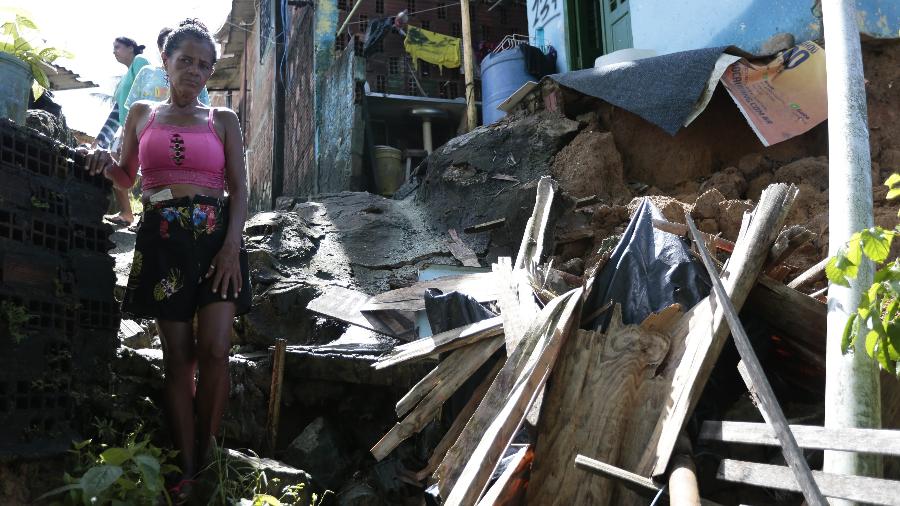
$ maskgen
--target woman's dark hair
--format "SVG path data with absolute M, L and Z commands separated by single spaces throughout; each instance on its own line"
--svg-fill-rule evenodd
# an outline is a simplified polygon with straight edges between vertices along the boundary
M 178 27 L 171 32 L 166 38 L 163 51 L 167 56 L 171 56 L 181 45 L 186 38 L 193 38 L 198 41 L 207 43 L 212 51 L 213 56 L 212 63 L 216 63 L 217 57 L 215 43 L 206 26 L 196 18 L 190 18 L 181 22 Z
M 133 39 L 126 37 L 122 36 L 116 38 L 115 42 L 131 47 L 133 49 L 134 55 L 138 55 L 142 53 L 146 46 L 137 44 Z
M 162 51 L 165 42 L 167 37 L 173 30 L 173 29 L 169 27 L 165 27 L 160 30 L 157 39 L 157 46 L 160 51 Z

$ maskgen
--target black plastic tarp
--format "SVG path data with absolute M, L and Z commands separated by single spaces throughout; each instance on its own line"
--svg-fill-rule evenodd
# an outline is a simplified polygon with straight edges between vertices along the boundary
M 679 302 L 686 311 L 708 295 L 711 286 L 708 275 L 700 262 L 692 256 L 687 242 L 678 236 L 654 229 L 652 219 L 666 219 L 649 199 L 644 199 L 607 262 L 596 277 L 590 298 L 583 314 L 590 314 L 612 301 L 621 305 L 623 324 L 640 324 L 647 316 Z M 608 323 L 613 311 L 607 311 L 587 326 L 601 331 Z

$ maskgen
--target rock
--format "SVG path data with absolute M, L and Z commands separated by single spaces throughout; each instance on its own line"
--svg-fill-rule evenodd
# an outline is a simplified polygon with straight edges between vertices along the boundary
M 70 147 L 76 147 L 76 140 L 68 128 L 64 116 L 57 117 L 46 111 L 39 109 L 29 109 L 26 114 L 26 126 L 38 131 L 51 138 Z
M 896 172 L 900 173 L 900 149 L 893 149 L 889 148 L 887 149 L 883 149 L 880 155 L 879 160 L 882 170 L 889 170 L 892 172 Z
M 262 458 L 245 454 L 239 451 L 231 449 L 225 449 L 227 459 L 232 467 L 244 476 L 249 475 L 254 472 L 262 472 L 266 478 L 262 488 L 256 491 L 260 494 L 266 494 L 281 498 L 283 490 L 287 487 L 302 485 L 307 497 L 300 500 L 295 504 L 310 504 L 312 479 L 310 475 L 306 472 L 274 459 Z
M 781 32 L 774 35 L 761 45 L 760 55 L 763 56 L 773 55 L 777 53 L 795 46 L 795 38 L 793 34 L 785 32 Z
M 577 199 L 597 195 L 601 200 L 617 203 L 621 203 L 630 199 L 631 193 L 623 179 L 623 160 L 616 147 L 612 134 L 591 129 L 585 129 L 557 154 L 551 169 L 552 174 L 559 184 L 562 191 Z
M 716 235 L 719 231 L 718 225 L 716 220 L 711 218 L 705 218 L 695 222 L 699 230 L 708 234 Z
M 746 198 L 753 201 L 758 201 L 761 195 L 762 191 L 766 189 L 773 181 L 773 175 L 768 172 L 763 172 L 748 183 L 746 194 Z
M 706 191 L 699 196 L 694 204 L 691 214 L 692 218 L 716 218 L 719 213 L 719 203 L 727 199 L 717 188 L 713 188 Z
M 734 200 L 726 200 L 720 202 L 718 205 L 719 210 L 717 218 L 718 228 L 724 238 L 735 242 L 740 231 L 744 213 L 752 210 L 753 206 L 748 201 Z
M 585 266 L 583 258 L 579 258 L 575 257 L 559 265 L 558 269 L 564 272 L 577 276 L 583 275 Z
M 770 167 L 768 166 L 767 159 L 760 153 L 751 153 L 742 157 L 738 162 L 738 168 L 746 180 L 750 181 L 763 173 L 768 171 Z
M 738 199 L 742 198 L 747 188 L 747 182 L 740 170 L 735 167 L 729 167 L 714 174 L 701 185 L 700 191 L 705 191 L 712 188 L 718 189 L 726 198 L 733 199 Z
M 786 221 L 787 224 L 805 224 L 820 214 L 828 212 L 828 198 L 827 191 L 821 191 L 816 186 L 805 183 L 797 184 L 798 188 L 798 194 L 791 209 Z
M 227 441 L 237 441 L 255 448 L 262 448 L 266 431 L 266 423 L 271 375 L 271 365 L 268 351 L 245 355 L 236 355 L 229 358 L 229 370 L 231 381 L 228 404 L 222 422 L 222 430 Z
M 354 482 L 340 490 L 337 495 L 337 502 L 338 506 L 383 506 L 385 503 L 375 490 L 365 483 L 359 482 Z
M 808 184 L 820 190 L 827 190 L 828 186 L 828 158 L 824 156 L 818 157 L 808 157 L 797 160 L 781 167 L 774 172 L 773 178 L 773 182 L 778 182 L 799 184 L 803 183 Z
M 133 320 L 127 319 L 121 319 L 118 336 L 125 346 L 135 349 L 145 348 L 149 348 L 153 347 L 153 335 L 147 327 Z
M 646 198 L 650 199 L 653 203 L 660 211 L 668 221 L 675 223 L 685 223 L 685 213 L 690 211 L 691 207 L 684 203 L 673 198 L 661 195 L 633 198 L 627 207 L 629 214 L 629 219 L 637 210 L 641 203 L 641 199 Z
M 285 461 L 292 466 L 303 469 L 312 475 L 313 479 L 325 487 L 337 491 L 348 476 L 353 466 L 350 450 L 341 434 L 323 417 L 318 417 L 305 427 L 301 434 L 294 439 L 287 449 L 285 455 Z

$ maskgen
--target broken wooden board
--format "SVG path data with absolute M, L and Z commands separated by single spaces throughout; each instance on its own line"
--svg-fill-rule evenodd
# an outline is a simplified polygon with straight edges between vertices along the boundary
M 842 475 L 813 471 L 814 479 L 824 495 L 828 497 L 879 505 L 897 505 L 900 497 L 900 482 L 876 478 Z M 768 488 L 798 492 L 800 488 L 792 472 L 788 467 L 723 459 L 720 464 L 717 475 L 718 479 L 731 482 Z
M 794 474 L 808 504 L 815 506 L 826 506 L 827 502 L 815 482 L 807 462 L 790 429 L 786 418 L 739 318 L 737 310 L 732 303 L 720 279 L 712 258 L 704 243 L 699 231 L 690 216 L 686 216 L 686 221 L 690 229 L 701 258 L 711 279 L 715 296 L 724 313 L 736 347 L 741 357 L 738 369 L 757 407 L 765 420 L 773 429 L 781 445 L 782 454 Z
M 500 317 L 494 317 L 461 327 L 436 334 L 430 337 L 418 339 L 396 347 L 372 366 L 376 369 L 382 369 L 402 363 L 457 349 L 484 339 L 503 334 L 503 323 Z
M 804 285 L 811 282 L 816 281 L 825 277 L 825 268 L 831 257 L 827 257 L 820 261 L 799 275 L 793 280 L 787 284 L 787 286 L 794 289 L 798 289 Z
M 571 467 L 577 452 L 587 453 L 596 459 L 616 465 L 620 459 L 622 444 L 629 427 L 646 404 L 638 395 L 641 386 L 653 377 L 669 346 L 669 337 L 663 333 L 646 330 L 637 325 L 623 325 L 621 321 L 621 307 L 616 304 L 606 333 L 580 330 L 566 343 L 559 362 L 553 371 L 539 421 L 535 458 L 528 490 L 528 504 L 619 504 L 615 494 L 616 482 L 599 479 L 585 480 L 583 475 Z M 672 315 L 667 311 L 659 320 L 669 320 Z M 654 318 L 650 326 L 659 324 Z
M 446 243 L 451 253 L 463 266 L 472 267 L 481 267 L 477 256 L 473 250 L 461 240 L 455 229 L 450 228 L 448 232 L 450 236 L 451 240 Z
M 578 313 L 581 306 L 582 288 L 577 288 L 556 298 L 563 307 L 556 318 L 547 318 L 549 325 L 538 325 L 539 317 L 532 328 L 543 328 L 524 366 L 505 401 L 487 426 L 466 460 L 461 471 L 446 496 L 444 506 L 463 506 L 476 503 L 486 487 L 495 468 L 525 416 L 531 404 L 546 381 L 562 347 L 580 319 Z
M 805 360 L 818 364 L 824 369 L 826 334 L 826 324 L 827 308 L 826 304 L 770 278 L 762 274 L 746 300 L 744 310 L 764 320 L 785 339 L 786 344 L 793 348 L 801 348 Z
M 810 449 L 843 451 L 900 456 L 900 430 L 848 428 L 827 428 L 819 426 L 790 425 L 791 430 L 801 448 Z M 773 430 L 765 424 L 761 423 L 722 421 L 704 421 L 698 438 L 702 441 L 714 441 L 730 443 L 753 444 L 772 446 L 780 446 Z
M 441 497 L 446 497 L 454 486 L 468 461 L 490 425 L 497 417 L 509 398 L 520 377 L 525 372 L 530 360 L 543 349 L 552 331 L 561 318 L 569 300 L 573 297 L 568 294 L 549 302 L 534 320 L 529 330 L 509 357 L 489 388 L 484 398 L 466 424 L 458 439 L 453 444 L 436 470 L 434 476 L 437 480 Z
M 523 504 L 530 466 L 533 459 L 533 451 L 530 445 L 520 445 L 519 449 L 510 458 L 504 471 L 491 486 L 479 502 L 478 506 L 508 506 Z
M 488 272 L 462 275 L 438 277 L 432 280 L 418 282 L 408 287 L 389 291 L 371 297 L 368 302 L 359 309 L 364 312 L 377 312 L 390 310 L 399 311 L 413 312 L 425 309 L 424 294 L 428 288 L 435 288 L 444 293 L 457 291 L 473 298 L 482 303 L 497 300 L 498 287 L 493 273 Z
M 323 294 L 313 300 L 307 305 L 307 309 L 312 312 L 383 334 L 396 337 L 396 331 L 373 316 L 368 316 L 361 312 L 361 309 L 372 297 L 361 292 L 337 286 L 328 288 Z
M 729 330 L 720 304 L 715 304 L 715 297 L 709 296 L 688 312 L 671 331 L 672 340 L 669 354 L 662 372 L 664 380 L 671 385 L 659 419 L 653 431 L 648 437 L 644 453 L 635 472 L 647 476 L 658 476 L 665 473 L 677 438 L 700 396 L 729 334 Z M 794 185 L 776 184 L 768 187 L 763 193 L 746 230 L 739 238 L 726 270 L 721 276 L 725 281 L 727 294 L 736 308 L 742 307 L 762 268 L 771 246 L 780 230 L 798 192 Z
M 556 183 L 548 176 L 542 176 L 538 183 L 536 193 L 536 200 L 533 212 L 526 225 L 522 242 L 515 261 L 514 269 L 523 269 L 527 264 L 536 265 L 540 263 L 546 234 L 546 230 L 549 220 L 556 188 Z
M 505 218 L 498 219 L 478 224 L 464 228 L 464 233 L 470 234 L 486 232 L 501 227 L 505 224 L 506 220 Z
M 422 481 L 431 476 L 444 457 L 451 446 L 456 440 L 482 400 L 497 374 L 505 363 L 502 361 L 498 361 L 482 382 L 473 392 L 471 396 L 441 440 L 435 448 L 425 467 L 416 474 L 416 480 Z
M 482 341 L 455 351 L 437 366 L 445 372 L 432 388 L 406 417 L 395 425 L 370 451 L 377 461 L 381 461 L 401 443 L 414 434 L 422 430 L 437 413 L 440 408 L 461 385 L 466 381 L 499 349 L 503 346 L 503 339 L 499 337 Z M 421 388 L 426 389 L 428 384 Z
M 577 454 L 574 463 L 575 468 L 584 471 L 615 480 L 636 493 L 652 498 L 661 492 L 664 494 L 668 494 L 665 484 L 654 481 L 651 479 L 582 455 Z M 703 506 L 721 506 L 718 503 L 701 498 L 699 503 Z
M 506 343 L 507 355 L 510 355 L 526 332 L 534 317 L 539 313 L 540 309 L 534 299 L 534 294 L 529 282 L 527 272 L 523 269 L 513 270 L 510 257 L 501 257 L 496 264 L 491 265 L 499 286 L 497 303 L 500 309 Z

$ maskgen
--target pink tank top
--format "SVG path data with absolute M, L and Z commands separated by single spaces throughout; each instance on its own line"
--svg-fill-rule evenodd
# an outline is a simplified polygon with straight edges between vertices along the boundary
M 207 124 L 184 126 L 155 123 L 157 108 L 153 107 L 147 126 L 141 133 L 139 140 L 139 160 L 142 172 L 142 190 L 174 184 L 191 184 L 218 189 L 224 189 L 225 161 L 224 146 L 213 126 L 214 109 L 210 108 Z

